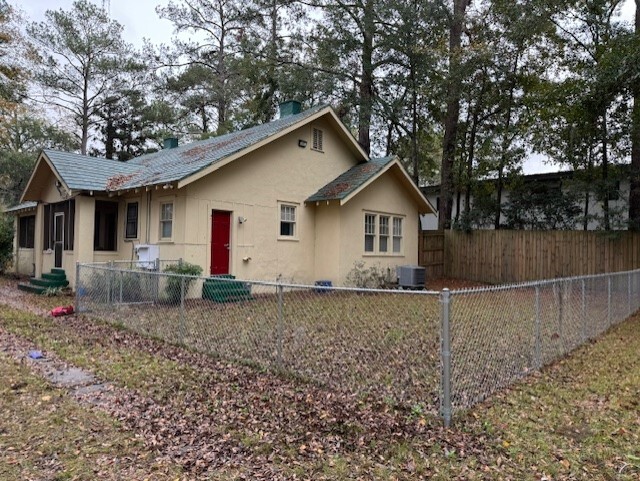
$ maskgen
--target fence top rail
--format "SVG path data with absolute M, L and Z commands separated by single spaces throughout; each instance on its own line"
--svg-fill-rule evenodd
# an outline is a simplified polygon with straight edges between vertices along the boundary
M 584 280 L 591 280 L 603 278 L 627 276 L 633 274 L 640 274 L 640 269 L 633 270 L 577 276 L 523 282 L 519 283 L 513 283 L 481 287 L 465 288 L 451 291 L 452 295 L 456 295 L 475 294 L 485 292 L 492 292 L 508 290 L 521 289 L 536 287 L 542 287 L 562 283 Z
M 233 279 L 220 277 L 215 279 L 220 282 L 236 283 L 240 282 L 255 285 L 278 288 L 279 287 L 291 289 L 310 289 L 327 291 L 360 292 L 386 294 L 437 296 L 441 294 L 441 291 L 419 290 L 387 289 L 363 288 L 358 287 L 330 286 L 290 283 L 278 281 L 269 281 L 245 279 Z M 114 268 L 107 263 L 80 263 L 79 267 L 108 272 L 127 273 L 139 275 L 143 274 L 151 276 L 183 278 L 194 280 L 207 280 L 212 277 L 165 272 L 161 272 L 150 270 L 141 270 Z
M 640 274 L 640 269 L 635 270 L 568 277 L 499 285 L 449 290 L 451 295 L 469 295 L 487 292 L 493 292 L 540 287 L 566 282 L 624 276 L 634 274 Z M 339 286 L 328 286 L 290 283 L 278 281 L 271 281 L 244 279 L 229 279 L 222 277 L 215 279 L 221 282 L 241 282 L 268 287 L 279 287 L 293 289 L 310 289 L 332 291 L 377 293 L 384 294 L 423 295 L 440 295 L 442 291 L 424 290 L 382 289 Z M 79 267 L 85 267 L 105 271 L 114 271 L 125 273 L 139 274 L 143 273 L 152 276 L 175 277 L 182 277 L 195 280 L 199 279 L 204 280 L 212 278 L 207 276 L 190 275 L 141 269 L 130 269 L 114 268 L 110 262 L 102 262 L 98 263 L 79 263 Z M 164 260 L 165 263 L 173 261 Z

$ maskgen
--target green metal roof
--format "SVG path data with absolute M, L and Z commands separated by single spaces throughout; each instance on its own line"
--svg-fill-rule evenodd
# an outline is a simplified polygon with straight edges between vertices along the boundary
M 31 201 L 27 201 L 6 209 L 4 212 L 7 213 L 11 213 L 13 212 L 18 213 L 21 211 L 25 211 L 35 209 L 37 206 L 37 202 Z
M 58 173 L 71 190 L 115 191 L 173 182 L 184 179 L 226 158 L 291 127 L 327 107 L 326 105 L 320 105 L 296 115 L 290 115 L 274 121 L 239 131 L 148 154 L 123 162 L 50 150 L 44 151 Z
M 310 202 L 336 200 L 340 200 L 347 197 L 361 186 L 380 172 L 385 166 L 393 161 L 396 157 L 391 156 L 387 157 L 372 159 L 368 162 L 364 162 L 356 165 L 320 189 L 305 201 Z
M 84 190 L 103 191 L 108 190 L 109 179 L 114 177 L 135 175 L 140 169 L 132 166 L 125 162 L 95 157 L 83 156 L 83 155 L 47 149 L 43 151 L 50 161 L 59 176 L 71 190 Z

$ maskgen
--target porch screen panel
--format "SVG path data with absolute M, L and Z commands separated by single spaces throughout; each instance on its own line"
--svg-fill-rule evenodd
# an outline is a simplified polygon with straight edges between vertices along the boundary
M 117 226 L 118 202 L 97 201 L 95 203 L 94 243 L 94 251 L 117 251 Z
M 52 238 L 51 234 L 52 228 L 52 206 L 48 204 L 44 206 L 43 225 L 44 240 L 43 245 L 43 249 L 47 250 L 52 248 L 52 244 L 51 242 Z
M 65 229 L 64 250 L 73 250 L 74 246 L 75 203 L 75 199 L 72 199 L 64 203 L 65 225 Z
M 18 244 L 20 248 L 33 248 L 34 246 L 35 220 L 35 216 L 31 215 L 29 216 L 25 216 L 19 217 L 19 225 L 18 240 Z
M 43 226 L 44 241 L 43 246 L 44 249 L 53 249 L 53 244 L 54 236 L 53 232 L 54 226 L 54 218 L 56 213 L 64 213 L 64 241 L 63 250 L 69 251 L 74 249 L 75 210 L 75 199 L 69 200 L 53 204 L 48 204 L 44 205 Z

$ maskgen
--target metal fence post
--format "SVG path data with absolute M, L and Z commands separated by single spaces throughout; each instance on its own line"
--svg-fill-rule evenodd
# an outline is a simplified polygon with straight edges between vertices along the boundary
M 119 290 L 119 304 L 122 304 L 123 302 L 123 281 L 124 273 L 121 269 L 120 271 L 120 275 Z
M 75 278 L 75 312 L 78 313 L 80 312 L 80 291 L 81 287 L 80 268 L 80 262 L 76 261 Z
M 608 291 L 607 289 L 608 294 L 607 313 L 608 328 L 609 326 L 610 328 L 612 324 L 611 307 L 611 276 L 609 275 L 607 276 L 608 286 Z
M 638 307 L 638 271 L 635 271 L 631 277 L 631 285 L 632 283 L 631 292 L 631 312 L 634 313 Z
M 185 276 L 181 276 L 180 295 L 180 310 L 179 329 L 180 337 L 179 342 L 183 345 L 186 336 L 185 315 L 185 286 L 186 282 L 185 280 Z
M 111 303 L 113 299 L 112 289 L 113 289 L 112 283 L 113 279 L 113 261 L 109 261 L 107 265 L 107 300 L 106 299 L 107 305 L 111 304 Z
M 582 317 L 583 333 L 582 338 L 585 343 L 588 338 L 588 325 L 586 311 L 586 288 L 585 281 L 584 277 L 581 281 L 581 291 Z
M 152 286 L 153 290 L 154 300 L 156 303 L 160 301 L 159 294 L 160 290 L 159 285 L 161 280 L 159 275 L 160 269 L 160 259 L 156 258 L 154 261 L 153 269 L 155 273 L 159 273 L 151 277 L 152 281 Z
M 535 302 L 535 347 L 534 364 L 536 369 L 540 370 L 542 366 L 541 345 L 541 327 L 540 304 L 540 287 L 536 285 Z
M 629 272 L 627 276 L 628 306 L 628 317 L 630 317 L 632 313 L 631 302 L 632 294 L 632 290 L 631 285 L 632 281 L 631 272 Z
M 278 298 L 277 302 L 278 308 L 277 335 L 277 357 L 276 361 L 278 369 L 283 369 L 283 332 L 284 328 L 283 323 L 284 323 L 283 314 L 283 288 L 282 284 L 277 284 L 277 294 Z
M 451 390 L 451 362 L 450 329 L 450 291 L 446 287 L 441 293 L 440 301 L 442 305 L 441 314 L 441 350 L 442 376 L 441 380 L 442 384 L 441 388 L 442 392 L 441 410 L 445 428 L 450 427 L 452 415 Z
M 557 294 L 558 306 L 558 332 L 560 340 L 563 346 L 565 341 L 564 336 L 564 294 L 563 290 L 564 288 L 564 284 L 554 280 L 554 290 Z

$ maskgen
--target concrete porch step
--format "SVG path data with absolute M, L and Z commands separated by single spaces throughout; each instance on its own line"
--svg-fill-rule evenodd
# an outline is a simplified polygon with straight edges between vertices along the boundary
M 46 287 L 39 286 L 28 283 L 19 283 L 18 285 L 18 289 L 27 292 L 37 294 L 42 294 L 46 291 Z

